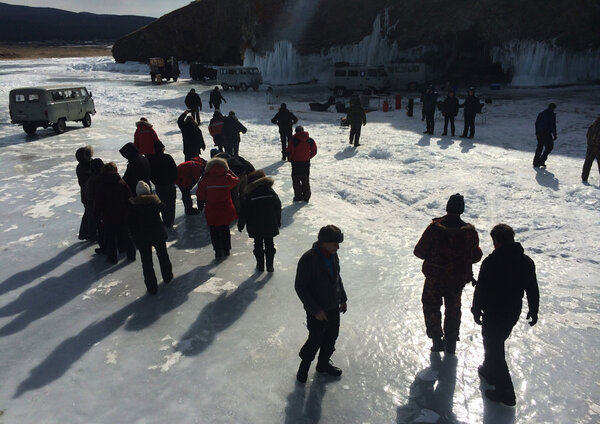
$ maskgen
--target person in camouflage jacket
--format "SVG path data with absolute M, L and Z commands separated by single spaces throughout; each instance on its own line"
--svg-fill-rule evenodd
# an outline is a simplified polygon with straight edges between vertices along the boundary
M 600 116 L 592 124 L 588 129 L 587 134 L 587 148 L 585 160 L 583 167 L 582 174 L 582 182 L 587 183 L 592 164 L 596 160 L 600 172 Z
M 436 352 L 443 351 L 454 354 L 456 343 L 459 338 L 459 331 L 461 316 L 461 297 L 463 288 L 472 278 L 472 264 L 478 262 L 482 256 L 478 234 L 474 226 L 463 221 L 460 217 L 464 210 L 464 198 L 459 193 L 450 197 L 446 207 L 447 215 L 435 219 L 426 229 L 414 250 L 414 255 L 424 260 L 422 271 L 425 276 L 425 282 L 422 296 L 422 300 L 427 336 L 433 340 L 432 351 Z M 442 302 L 445 306 L 445 316 L 442 330 L 441 311 Z

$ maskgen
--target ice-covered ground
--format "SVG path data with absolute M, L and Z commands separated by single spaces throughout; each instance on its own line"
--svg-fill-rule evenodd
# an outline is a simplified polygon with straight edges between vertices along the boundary
M 0 423 L 434 423 L 595 423 L 600 419 L 599 348 L 600 195 L 598 170 L 593 166 L 589 187 L 580 182 L 587 127 L 600 111 L 600 86 L 580 86 L 556 89 L 500 90 L 486 94 L 494 100 L 478 120 L 475 140 L 439 136 L 442 122 L 437 118 L 435 136 L 424 135 L 419 108 L 411 119 L 403 111 L 370 111 L 359 149 L 348 147 L 348 131 L 339 127 L 339 113 L 310 112 L 308 101 L 325 101 L 329 94 L 321 85 L 276 88 L 277 102 L 285 101 L 319 145 L 310 176 L 313 193 L 310 204 L 293 203 L 289 164 L 280 161 L 278 133 L 270 119 L 276 111 L 266 105 L 264 92 L 225 92 L 224 111 L 234 110 L 249 132 L 242 137 L 240 153 L 272 176 L 283 203 L 282 232 L 276 239 L 275 274 L 254 274 L 251 241 L 232 227 L 232 257 L 216 265 L 203 216 L 184 217 L 179 199 L 175 229 L 170 232 L 169 249 L 176 277 L 169 286 L 160 285 L 157 297 L 146 296 L 140 261 L 109 266 L 93 252 L 94 246 L 76 239 L 82 210 L 75 174 L 75 149 L 86 144 L 94 145 L 96 157 L 116 161 L 121 172 L 126 166 L 117 149 L 132 139 L 135 121 L 142 115 L 149 119 L 177 162 L 184 160 L 176 120 L 191 86 L 202 93 L 205 138 L 209 88 L 186 80 L 160 86 L 151 85 L 143 65 L 113 65 L 108 58 L 0 62 L 0 354 Z M 463 297 L 463 322 L 456 356 L 430 355 L 421 312 L 422 264 L 411 251 L 430 219 L 443 214 L 448 195 L 459 192 L 466 196 L 465 219 L 478 227 L 484 256 L 493 251 L 488 231 L 499 222 L 509 223 L 537 266 L 541 295 L 540 322 L 531 329 L 522 318 L 507 344 L 509 364 L 517 392 L 517 408 L 505 407 L 483 400 L 477 369 L 483 355 L 480 328 L 473 323 L 469 311 L 473 288 L 467 285 Z M 310 374 L 306 386 L 296 385 L 297 353 L 306 336 L 303 311 L 292 287 L 297 259 L 314 242 L 319 226 L 331 223 L 341 226 L 346 236 L 339 253 L 349 301 L 333 361 L 345 371 L 339 382 Z M 9 121 L 8 91 L 21 85 L 83 84 L 93 92 L 98 112 L 90 129 L 72 122 L 63 136 L 47 128 L 30 137 Z M 558 139 L 545 171 L 532 169 L 534 117 L 552 101 L 558 103 Z

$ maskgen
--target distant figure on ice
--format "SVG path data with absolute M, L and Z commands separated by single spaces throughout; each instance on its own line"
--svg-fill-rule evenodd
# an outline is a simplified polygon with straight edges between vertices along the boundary
M 305 131 L 302 126 L 295 127 L 295 134 L 288 145 L 287 157 L 289 162 L 291 162 L 292 172 L 292 181 L 294 193 L 293 201 L 303 201 L 308 202 L 311 196 L 310 181 L 309 183 L 310 173 L 310 161 L 317 153 L 317 146 L 315 141 L 309 137 L 309 133 Z
M 84 190 L 84 201 L 89 212 L 89 218 L 94 226 L 93 233 L 97 235 L 98 247 L 95 251 L 98 253 L 105 253 L 104 244 L 104 232 L 100 218 L 96 214 L 95 207 L 96 195 L 101 174 L 101 172 L 104 166 L 104 162 L 99 158 L 93 158 L 90 165 L 91 174 L 89 178 L 87 179 Z
M 478 368 L 479 373 L 490 384 L 495 386 L 495 390 L 486 390 L 485 394 L 488 399 L 511 406 L 516 405 L 516 396 L 505 357 L 505 342 L 519 318 L 521 311 L 523 294 L 526 293 L 529 310 L 527 316 L 530 326 L 534 326 L 538 321 L 539 293 L 534 262 L 526 255 L 520 243 L 514 241 L 514 230 L 506 224 L 499 224 L 492 229 L 491 234 L 495 250 L 482 262 L 471 309 L 476 323 L 482 325 L 483 344 L 485 353 L 483 365 Z
M 176 184 L 180 189 L 182 196 L 182 201 L 184 205 L 185 215 L 198 215 L 200 212 L 200 203 L 198 208 L 194 208 L 191 196 L 191 190 L 198 182 L 202 176 L 207 162 L 202 157 L 195 157 L 190 160 L 182 163 L 177 166 L 177 175 Z M 202 207 L 205 205 L 202 202 Z
M 600 171 L 600 116 L 592 124 L 588 129 L 587 134 L 587 148 L 585 160 L 583 167 L 582 174 L 582 182 L 587 184 L 589 175 L 594 159 L 597 163 Z
M 286 103 L 282 103 L 279 110 L 276 115 L 272 118 L 271 122 L 278 125 L 281 143 L 282 151 L 282 161 L 286 160 L 287 145 L 292 137 L 292 130 L 293 126 L 298 122 L 298 118 L 294 114 L 288 110 Z
M 184 101 L 186 106 L 190 111 L 191 115 L 195 121 L 200 125 L 200 118 L 199 111 L 202 110 L 202 102 L 200 96 L 196 93 L 195 89 L 191 88 Z
M 358 97 L 355 96 L 350 99 L 350 105 L 347 111 L 347 119 L 350 125 L 350 130 L 349 143 L 354 145 L 354 147 L 357 147 L 361 144 L 359 143 L 361 132 L 361 127 L 367 124 L 365 109 L 361 105 Z
M 267 272 L 274 272 L 274 256 L 276 252 L 273 239 L 278 235 L 281 224 L 281 201 L 273 189 L 273 180 L 267 177 L 262 169 L 247 174 L 247 184 L 244 190 L 241 203 L 241 211 L 237 225 L 240 233 L 246 225 L 249 237 L 254 238 L 254 248 L 253 252 L 256 259 L 256 269 L 260 272 L 265 271 L 265 258 Z
M 433 86 L 430 85 L 423 96 L 422 105 L 422 112 L 425 117 L 426 125 L 426 130 L 424 133 L 432 135 L 434 130 L 435 114 L 437 103 L 437 94 L 438 93 L 434 92 Z
M 97 240 L 97 235 L 90 208 L 91 206 L 85 201 L 85 187 L 87 181 L 91 175 L 91 162 L 93 154 L 93 150 L 92 146 L 88 145 L 87 146 L 78 148 L 75 154 L 78 163 L 76 167 L 76 173 L 80 190 L 80 198 L 84 208 L 84 213 L 81 220 L 78 236 L 79 240 L 87 240 L 93 242 Z
M 210 228 L 211 241 L 215 252 L 215 258 L 218 260 L 230 255 L 231 243 L 229 226 L 237 217 L 236 211 L 232 200 L 230 190 L 238 184 L 239 180 L 229 169 L 226 160 L 215 157 L 207 163 L 204 175 L 198 184 L 198 188 L 196 194 L 200 210 L 204 204 L 206 220 Z
M 459 335 L 461 315 L 461 297 L 464 286 L 472 279 L 472 264 L 478 262 L 482 256 L 482 252 L 479 246 L 478 234 L 474 226 L 463 221 L 460 216 L 464 211 L 464 197 L 459 194 L 454 194 L 449 198 L 446 208 L 447 214 L 443 217 L 434 219 L 424 232 L 414 250 L 414 255 L 424 260 L 422 271 L 425 277 L 422 300 L 427 336 L 433 341 L 431 352 L 444 352 L 454 354 Z M 441 309 L 443 303 L 445 307 L 445 316 L 442 330 Z
M 229 154 L 234 156 L 238 156 L 239 152 L 240 137 L 240 133 L 246 134 L 247 129 L 237 118 L 234 111 L 230 111 L 228 115 L 224 120 L 223 128 L 222 133 L 223 134 L 224 150 Z
M 140 253 L 144 278 L 144 282 L 150 295 L 156 294 L 158 289 L 156 276 L 154 271 L 152 257 L 152 246 L 155 249 L 159 262 L 164 283 L 167 284 L 173 279 L 172 266 L 168 254 L 166 244 L 167 234 L 163 226 L 163 222 L 160 217 L 160 212 L 164 211 L 165 206 L 161 201 L 157 195 L 151 194 L 149 186 L 144 181 L 139 181 L 136 187 L 136 197 L 130 199 L 131 205 L 131 210 L 129 218 L 129 225 L 134 242 Z
M 154 141 L 158 140 L 158 137 L 152 125 L 145 117 L 141 117 L 139 121 L 136 124 L 136 130 L 134 134 L 134 144 L 137 148 L 141 154 L 145 155 L 154 154 Z
M 556 107 L 556 103 L 550 103 L 549 107 L 538 114 L 535 123 L 535 129 L 537 141 L 537 146 L 533 161 L 533 167 L 545 167 L 547 158 L 554 146 L 554 142 L 557 138 L 556 123 L 556 117 L 555 113 Z
M 119 151 L 123 157 L 128 160 L 127 168 L 123 176 L 123 179 L 129 187 L 131 193 L 135 193 L 137 182 L 141 180 L 150 185 L 150 164 L 147 158 L 140 154 L 136 146 L 132 143 L 126 143 Z M 154 152 L 154 145 L 151 150 Z
M 210 92 L 209 101 L 209 107 L 212 108 L 214 107 L 215 111 L 220 111 L 220 106 L 222 102 L 227 103 L 227 102 L 219 90 L 219 86 L 215 86 L 215 88 Z
M 212 118 L 209 123 L 208 129 L 210 134 L 213 138 L 214 145 L 216 146 L 219 152 L 224 152 L 224 137 L 222 131 L 223 130 L 224 118 L 220 111 L 215 111 Z
M 347 297 L 340 274 L 340 266 L 337 251 L 344 238 L 342 231 L 334 225 L 328 225 L 321 228 L 318 234 L 318 240 L 313 244 L 312 248 L 304 253 L 298 263 L 295 281 L 295 290 L 303 305 L 306 312 L 307 328 L 310 334 L 299 352 L 301 362 L 296 377 L 298 382 L 303 383 L 307 381 L 309 368 L 317 353 L 319 353 L 316 369 L 318 373 L 325 373 L 335 377 L 341 376 L 342 370 L 331 363 L 330 359 L 335 349 L 335 344 L 339 334 L 340 314 L 347 311 Z
M 475 87 L 470 87 L 468 91 L 468 95 L 464 103 L 459 106 L 464 108 L 464 129 L 462 135 L 459 137 L 464 138 L 468 136 L 468 138 L 473 138 L 475 133 L 475 122 L 476 114 L 481 111 L 481 104 L 478 97 L 475 96 Z
M 155 154 L 148 157 L 150 163 L 151 173 L 150 178 L 156 189 L 156 194 L 163 203 L 165 207 L 161 210 L 163 223 L 167 227 L 173 227 L 175 215 L 176 190 L 175 185 L 177 178 L 177 166 L 172 156 L 164 152 L 165 148 L 164 144 L 160 141 L 155 141 Z
M 455 137 L 455 118 L 458 114 L 459 104 L 458 100 L 456 97 L 454 89 L 449 89 L 448 94 L 443 103 L 442 110 L 442 114 L 444 117 L 444 128 L 442 136 L 446 136 L 448 128 L 448 123 L 450 123 L 451 131 L 451 135 Z
M 185 160 L 187 161 L 194 157 L 199 156 L 202 150 L 206 148 L 202 132 L 198 124 L 192 116 L 187 114 L 191 111 L 185 110 L 179 117 L 177 123 L 182 134 L 183 144 L 183 151 Z

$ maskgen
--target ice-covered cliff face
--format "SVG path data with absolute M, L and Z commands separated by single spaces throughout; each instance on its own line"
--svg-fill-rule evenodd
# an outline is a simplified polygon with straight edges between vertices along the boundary
M 549 42 L 542 42 L 513 40 L 500 47 L 492 48 L 492 60 L 501 64 L 503 71 L 512 76 L 512 86 L 541 86 L 570 84 L 588 81 L 600 80 L 600 49 L 590 49 L 580 52 L 575 52 L 555 46 Z

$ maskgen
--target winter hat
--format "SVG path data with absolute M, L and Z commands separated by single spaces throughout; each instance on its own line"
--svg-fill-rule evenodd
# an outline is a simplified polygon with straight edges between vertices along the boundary
M 235 116 L 235 112 L 234 111 L 230 111 L 228 115 L 231 116 Z
M 104 162 L 99 158 L 93 158 L 90 164 L 90 169 L 92 172 L 92 173 L 96 174 L 100 172 L 104 165 Z
M 286 103 L 282 103 L 280 107 L 282 109 L 287 109 L 287 107 Z
M 136 186 L 136 195 L 139 196 L 144 195 L 151 194 L 151 191 L 149 186 L 146 182 L 142 181 L 139 181 Z
M 304 128 L 303 127 L 299 125 L 299 126 L 296 127 L 295 130 L 296 133 L 303 132 L 304 132 Z
M 262 170 L 256 170 L 252 172 L 250 172 L 247 176 L 247 182 L 250 183 L 266 176 L 265 172 Z
M 136 126 L 144 125 L 147 126 L 152 127 L 152 125 L 145 117 L 141 117 L 137 123 L 136 121 Z
M 451 195 L 447 203 L 446 210 L 448 213 L 463 214 L 465 205 L 464 202 L 464 198 L 461 194 L 457 193 L 452 195 Z
M 328 242 L 337 243 L 342 243 L 344 239 L 343 233 L 342 233 L 341 229 L 333 225 L 328 225 L 321 228 L 318 234 L 318 241 L 322 243 L 330 243 Z
M 216 148 L 214 148 L 210 150 L 210 157 L 212 158 L 218 154 L 219 152 L 220 151 Z
M 191 93 L 195 93 L 195 89 L 193 88 L 191 89 L 190 90 Z

